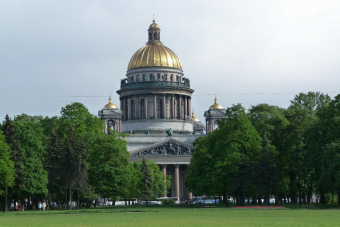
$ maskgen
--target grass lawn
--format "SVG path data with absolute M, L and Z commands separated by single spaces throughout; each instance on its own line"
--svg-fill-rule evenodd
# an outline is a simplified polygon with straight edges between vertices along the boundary
M 138 213 L 136 207 L 131 208 L 115 208 L 111 210 L 92 210 L 88 212 L 70 211 L 72 212 L 58 211 L 39 211 L 11 212 L 0 215 L 0 227 L 15 226 L 15 227 L 32 226 L 36 227 L 53 226 L 65 227 L 70 226 L 74 227 L 83 226 L 96 226 L 100 227 L 113 226 L 210 226 L 340 226 L 340 210 L 305 210 L 301 209 L 289 210 L 243 210 L 223 208 L 190 208 L 142 207 L 138 207 Z

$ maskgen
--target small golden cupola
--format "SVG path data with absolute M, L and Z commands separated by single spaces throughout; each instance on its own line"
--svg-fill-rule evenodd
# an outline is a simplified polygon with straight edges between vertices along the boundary
M 196 117 L 195 116 L 194 110 L 192 113 L 192 120 L 196 122 L 199 122 L 199 119 Z
M 214 104 L 210 106 L 209 110 L 210 108 L 210 110 L 215 109 L 224 109 L 223 106 L 222 106 L 219 104 L 218 103 L 217 97 L 215 96 Z
M 109 103 L 105 105 L 103 109 L 118 109 L 118 107 L 113 103 L 112 102 L 111 95 L 109 98 Z

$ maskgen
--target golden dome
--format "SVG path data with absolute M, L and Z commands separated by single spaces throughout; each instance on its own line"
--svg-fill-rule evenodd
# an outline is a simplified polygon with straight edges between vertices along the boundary
M 156 23 L 155 24 L 155 20 L 153 20 L 153 23 L 149 26 L 149 30 L 158 29 L 160 29 L 159 25 Z
M 222 106 L 219 104 L 218 103 L 217 97 L 215 95 L 215 100 L 213 105 L 211 105 L 209 109 L 211 110 L 212 109 L 224 109 L 223 106 Z
M 195 116 L 194 112 L 192 112 L 192 120 L 198 122 L 199 122 L 199 119 L 196 117 Z
M 139 49 L 132 57 L 130 61 L 128 66 L 128 70 L 135 68 L 144 67 L 163 67 L 170 67 L 182 69 L 181 63 L 179 59 L 175 53 L 171 50 L 160 43 L 150 43 Z
M 118 109 L 118 107 L 113 103 L 112 102 L 111 96 L 109 99 L 109 103 L 105 105 L 103 109 Z
M 149 40 L 145 46 L 136 51 L 134 55 L 132 56 L 128 65 L 128 70 L 135 68 L 146 67 L 166 67 L 177 68 L 182 69 L 181 62 L 177 56 L 172 50 L 165 46 L 160 42 L 160 26 L 153 21 L 148 30 Z

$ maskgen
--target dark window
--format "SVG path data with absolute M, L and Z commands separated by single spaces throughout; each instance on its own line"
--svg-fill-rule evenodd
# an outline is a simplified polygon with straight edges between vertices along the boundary
M 168 77 L 167 79 L 167 74 L 164 74 L 165 81 L 167 81 Z
M 144 111 L 145 108 L 144 104 L 144 100 L 143 98 L 140 102 L 140 108 L 141 106 L 140 111 L 140 116 L 141 118 L 145 118 Z
M 149 33 L 149 40 L 152 40 L 152 33 Z
M 157 40 L 157 33 L 154 33 L 154 40 Z
M 107 124 L 108 132 L 109 134 L 110 132 L 111 129 L 112 131 L 115 130 L 115 122 L 113 120 L 109 120 Z
M 156 108 L 157 112 L 157 118 L 161 118 L 162 116 L 163 105 L 161 104 L 163 104 L 161 99 L 158 98 L 156 101 L 157 109 Z
M 131 81 L 133 84 L 134 80 L 134 76 L 131 76 Z
M 173 81 L 173 74 L 170 75 L 170 80 Z
M 157 80 L 160 80 L 161 78 L 160 74 L 157 74 Z
M 136 113 L 135 114 L 136 106 L 134 100 L 131 100 L 131 118 L 134 119 L 135 119 Z

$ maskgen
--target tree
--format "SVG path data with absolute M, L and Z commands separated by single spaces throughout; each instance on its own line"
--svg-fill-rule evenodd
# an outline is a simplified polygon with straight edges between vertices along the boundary
M 187 187 L 194 192 L 204 193 L 210 195 L 223 195 L 225 206 L 228 206 L 227 200 L 228 194 L 237 197 L 240 205 L 244 205 L 246 193 L 249 193 L 254 177 L 254 168 L 259 156 L 259 152 L 261 147 L 261 140 L 258 133 L 252 125 L 243 107 L 239 104 L 227 109 L 226 114 L 227 118 L 218 122 L 218 129 L 214 131 L 204 138 L 194 142 L 195 150 L 188 169 L 188 173 L 186 183 Z
M 316 114 L 318 119 L 308 131 L 308 154 L 311 158 L 311 175 L 316 185 L 316 187 L 320 194 L 320 201 L 323 205 L 327 203 L 325 193 L 329 192 L 333 193 L 338 192 L 338 204 L 340 204 L 340 180 L 339 176 L 340 166 L 340 153 L 339 149 L 340 137 L 340 95 L 337 95 L 329 104 L 318 109 Z
M 289 120 L 290 123 L 286 130 L 284 137 L 286 138 L 286 148 L 289 154 L 288 160 L 289 166 L 290 189 L 291 199 L 292 203 L 296 203 L 296 188 L 298 192 L 299 204 L 301 205 L 303 201 L 306 203 L 305 194 L 311 194 L 311 190 L 307 191 L 307 190 L 312 188 L 312 182 L 309 165 L 311 156 L 307 154 L 308 148 L 306 145 L 307 141 L 306 140 L 309 128 L 317 121 L 316 110 L 324 106 L 329 102 L 330 98 L 328 95 L 324 95 L 318 92 L 308 92 L 307 94 L 301 93 L 295 96 L 295 98 L 291 101 L 291 105 L 285 113 L 285 117 Z
M 92 186 L 93 186 L 96 193 L 105 198 L 109 198 L 117 200 L 122 196 L 127 195 L 126 191 L 127 189 L 128 175 L 129 173 L 127 167 L 129 163 L 129 154 L 127 151 L 127 145 L 126 141 L 120 138 L 114 133 L 106 134 L 102 132 L 96 136 L 93 142 L 93 146 L 89 150 L 90 157 L 89 158 L 89 179 Z
M 142 185 L 141 192 L 141 196 L 143 200 L 147 201 L 151 200 L 151 198 L 155 197 L 153 193 L 153 181 L 151 169 L 149 169 L 148 165 L 144 157 L 140 166 L 141 170 L 141 177 L 142 175 L 141 181 Z
M 82 136 L 77 135 L 71 125 L 69 134 L 66 141 L 64 151 L 65 153 L 63 165 L 63 169 L 65 170 L 64 175 L 64 182 L 65 188 L 69 189 L 69 201 L 72 202 L 72 188 L 78 187 L 78 201 L 79 199 L 79 188 L 85 188 L 87 185 L 87 154 L 85 145 Z M 79 201 L 77 204 L 79 205 Z M 71 210 L 71 205 L 70 208 Z
M 5 214 L 7 212 L 8 204 L 7 200 L 8 198 L 8 187 L 11 187 L 14 183 L 14 164 L 12 160 L 10 159 L 10 155 L 9 146 L 5 143 L 5 139 L 3 134 L 1 130 L 0 131 L 0 195 L 4 195 L 5 199 L 4 206 L 4 210 Z
M 262 146 L 260 158 L 257 169 L 258 174 L 257 179 L 258 179 L 257 184 L 259 191 L 259 193 L 265 195 L 264 200 L 266 205 L 269 205 L 270 194 L 274 194 L 277 202 L 278 200 L 278 194 L 283 183 L 285 178 L 284 174 L 280 172 L 284 167 L 280 161 L 279 157 L 279 153 L 275 143 L 277 140 L 275 131 L 281 130 L 286 127 L 289 123 L 283 114 L 284 110 L 276 106 L 272 106 L 267 104 L 258 104 L 260 105 L 250 107 L 249 114 L 250 118 L 253 125 L 261 136 L 262 140 Z

